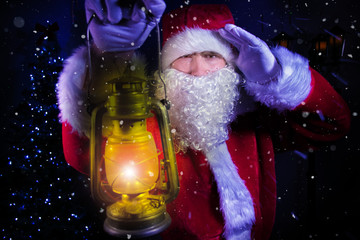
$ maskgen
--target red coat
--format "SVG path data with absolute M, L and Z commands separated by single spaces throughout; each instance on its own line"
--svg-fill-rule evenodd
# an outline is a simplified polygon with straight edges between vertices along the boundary
M 296 148 L 305 149 L 316 146 L 321 141 L 332 141 L 342 137 L 350 128 L 350 112 L 345 102 L 319 73 L 311 69 L 312 77 L 312 88 L 311 92 L 305 101 L 286 116 L 280 117 L 270 112 L 259 118 L 257 114 L 251 114 L 240 117 L 234 124 L 229 135 L 229 139 L 226 143 L 230 154 L 239 174 L 244 181 L 253 199 L 256 221 L 252 229 L 252 235 L 254 239 L 269 239 L 275 216 L 276 194 L 276 181 L 274 163 L 274 148 L 287 150 Z M 161 235 L 166 239 L 222 239 L 224 224 L 219 205 L 219 199 L 215 181 L 204 155 L 200 152 L 189 150 L 185 153 L 176 154 L 180 181 L 180 191 L 178 197 L 168 205 L 168 211 L 172 219 L 172 225 Z M 77 170 L 84 173 L 89 173 L 89 139 L 79 136 L 77 132 L 73 132 L 71 126 L 65 122 L 63 126 L 63 144 L 66 161 Z M 149 120 L 148 128 L 151 132 L 157 127 L 153 120 Z

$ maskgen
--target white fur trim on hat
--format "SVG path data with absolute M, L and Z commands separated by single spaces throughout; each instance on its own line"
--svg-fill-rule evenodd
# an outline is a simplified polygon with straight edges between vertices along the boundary
M 236 167 L 232 160 L 226 144 L 224 142 L 209 151 L 205 152 L 208 161 L 215 178 L 220 198 L 220 205 L 225 222 L 225 230 L 224 234 L 227 240 L 251 240 L 251 230 L 255 220 L 255 212 L 251 195 L 244 182 L 239 175 Z
M 281 66 L 282 71 L 279 77 L 271 82 L 266 84 L 259 84 L 255 82 L 246 81 L 245 88 L 249 95 L 253 96 L 255 100 L 260 102 L 271 108 L 281 111 L 294 109 L 306 99 L 310 92 L 311 88 L 311 74 L 309 68 L 308 60 L 300 55 L 292 52 L 283 47 L 277 47 L 271 50 Z
M 216 31 L 198 28 L 185 28 L 185 30 L 179 33 L 167 40 L 162 50 L 162 71 L 170 67 L 171 63 L 179 57 L 197 52 L 212 51 L 221 54 L 228 63 L 232 63 L 234 57 L 232 51 L 231 45 L 222 38 L 220 36 Z

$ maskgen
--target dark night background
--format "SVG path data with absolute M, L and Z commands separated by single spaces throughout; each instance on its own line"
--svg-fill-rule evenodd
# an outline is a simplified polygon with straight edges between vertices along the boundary
M 38 0 L 29 1 L 1 0 L 0 30 L 1 42 L 1 84 L 0 90 L 1 112 L 1 160 L 0 164 L 1 196 L 0 238 L 5 239 L 108 239 L 101 227 L 105 211 L 94 204 L 90 196 L 89 179 L 74 170 L 66 164 L 62 154 L 60 124 L 57 119 L 55 84 L 64 58 L 68 57 L 76 47 L 85 44 L 86 27 L 83 0 L 62 1 Z M 289 0 L 208 0 L 207 3 L 226 3 L 230 8 L 237 24 L 271 44 L 274 37 L 284 32 L 292 37 L 288 48 L 309 58 L 312 66 L 322 73 L 347 102 L 352 113 L 352 128 L 347 136 L 313 153 L 290 152 L 278 154 L 276 164 L 278 191 L 277 213 L 272 239 L 359 239 L 360 170 L 357 163 L 360 159 L 359 116 L 360 85 L 359 81 L 360 67 L 360 3 L 356 0 L 327 0 L 311 1 Z M 341 30 L 345 40 L 342 55 L 337 55 L 328 50 L 320 55 L 314 49 L 314 40 L 322 38 L 328 38 L 335 33 L 334 26 Z M 156 35 L 154 30 L 140 51 L 146 55 L 152 70 L 156 68 Z M 167 11 L 184 5 L 206 2 L 191 0 L 167 0 Z M 38 23 L 45 28 L 35 28 Z M 56 32 L 55 23 L 60 27 Z

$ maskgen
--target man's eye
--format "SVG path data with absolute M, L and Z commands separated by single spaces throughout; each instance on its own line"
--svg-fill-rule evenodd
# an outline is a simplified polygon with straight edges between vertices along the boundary
M 187 54 L 189 55 L 184 55 L 179 58 L 188 58 L 192 57 L 192 54 Z
M 207 53 L 203 53 L 203 55 L 202 53 L 203 57 L 210 59 L 216 58 L 220 58 L 222 57 L 218 54 L 209 52 Z
M 219 56 L 215 55 L 206 55 L 207 58 L 217 58 Z

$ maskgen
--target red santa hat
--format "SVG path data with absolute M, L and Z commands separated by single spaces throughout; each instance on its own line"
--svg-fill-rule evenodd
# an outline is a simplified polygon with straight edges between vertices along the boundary
M 198 52 L 209 51 L 216 52 L 222 55 L 227 62 L 231 63 L 233 59 L 233 52 L 230 44 L 220 37 L 216 30 L 222 28 L 227 24 L 234 24 L 234 19 L 228 7 L 223 4 L 197 4 L 174 10 L 163 16 L 162 24 L 163 34 L 163 43 L 162 58 L 163 70 L 169 67 L 173 61 L 182 56 Z

